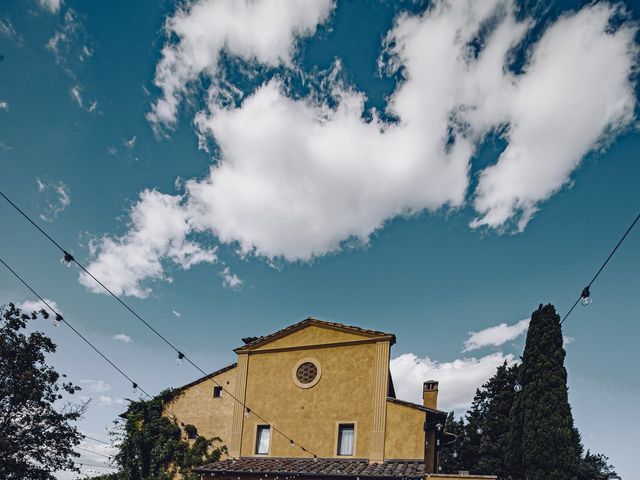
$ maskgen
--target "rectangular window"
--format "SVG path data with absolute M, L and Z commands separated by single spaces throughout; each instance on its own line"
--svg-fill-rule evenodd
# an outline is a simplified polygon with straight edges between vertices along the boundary
M 340 424 L 338 430 L 338 455 L 351 456 L 353 455 L 354 450 L 355 428 L 354 424 Z
M 219 398 L 222 396 L 222 392 L 223 390 L 221 386 L 215 386 L 213 390 L 213 397 L 215 398 Z
M 256 454 L 265 455 L 269 454 L 270 432 L 270 426 L 266 425 L 260 425 L 257 427 L 256 444 Z

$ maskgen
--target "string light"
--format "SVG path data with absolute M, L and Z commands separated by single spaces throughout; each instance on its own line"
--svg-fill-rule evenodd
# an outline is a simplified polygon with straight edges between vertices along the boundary
M 516 393 L 517 393 L 521 392 L 523 388 L 521 384 L 516 380 L 514 385 L 513 388 Z
M 184 357 L 184 354 L 180 352 L 178 352 L 178 355 L 176 360 L 176 364 L 178 365 L 182 365 Z
M 636 224 L 640 218 L 640 212 L 627 229 L 601 266 L 600 267 L 592 279 L 584 289 L 581 294 L 560 322 L 561 326 L 567 318 L 568 318 L 579 302 L 584 306 L 591 304 L 591 299 L 590 288 L 621 245 Z
M 251 410 L 248 408 L 246 408 L 245 411 L 245 417 L 249 418 L 251 414 Z
M 47 233 L 31 218 L 0 190 L 0 195 L 19 213 L 34 227 L 63 253 L 63 260 L 66 264 L 75 263 L 82 272 L 92 279 L 137 319 L 143 324 L 178 354 L 180 360 L 184 359 L 200 372 L 204 376 L 218 386 L 237 402 L 244 407 L 246 406 L 243 401 L 238 398 L 231 392 L 226 389 L 211 377 L 208 377 L 206 372 L 194 362 L 176 348 L 176 346 L 172 343 L 118 296 L 101 281 L 89 271 L 54 239 Z M 272 424 L 254 412 L 254 414 L 257 418 L 270 426 L 275 431 L 287 439 L 292 439 Z M 303 451 L 312 453 L 307 450 Z
M 588 286 L 583 289 L 581 296 L 580 302 L 582 306 L 586 306 L 592 303 L 592 299 L 591 299 L 589 286 Z
M 53 322 L 52 322 L 55 327 L 59 326 L 60 324 L 64 319 L 60 314 L 56 313 L 54 318 Z
M 121 375 L 131 383 L 134 393 L 139 389 L 147 398 L 152 399 L 153 397 L 143 389 L 134 381 L 120 368 L 73 326 L 66 320 L 40 295 L 14 270 L 0 257 L 0 262 L 30 291 L 55 315 L 55 319 L 59 322 L 63 322 L 68 327 L 93 350 L 116 370 Z M 112 444 L 84 435 L 83 436 L 84 438 L 88 438 L 97 442 L 112 446 Z M 172 416 L 177 420 L 176 414 L 171 413 Z

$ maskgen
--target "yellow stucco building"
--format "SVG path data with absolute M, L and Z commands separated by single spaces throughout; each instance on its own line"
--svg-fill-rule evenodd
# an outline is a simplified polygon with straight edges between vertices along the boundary
M 196 427 L 197 433 L 206 437 L 220 437 L 228 449 L 228 459 L 198 469 L 204 478 L 222 478 L 271 477 L 284 480 L 295 477 L 386 477 L 419 478 L 437 470 L 437 452 L 439 447 L 454 439 L 443 430 L 446 413 L 437 409 L 438 383 L 433 381 L 425 381 L 422 406 L 396 399 L 389 367 L 391 346 L 396 342 L 392 334 L 309 318 L 264 337 L 243 339 L 245 344 L 235 350 L 238 362 L 180 388 L 180 394 L 165 406 L 165 411 Z

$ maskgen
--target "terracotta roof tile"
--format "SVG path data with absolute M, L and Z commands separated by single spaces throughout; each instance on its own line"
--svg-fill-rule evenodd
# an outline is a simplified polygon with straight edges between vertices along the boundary
M 316 459 L 300 458 L 260 458 L 248 457 L 234 460 L 230 459 L 205 465 L 196 469 L 196 472 L 222 475 L 239 474 L 246 476 L 281 475 L 295 475 L 301 477 L 341 477 L 417 479 L 426 476 L 424 462 L 417 460 L 390 460 L 380 463 L 370 463 L 365 459 L 336 459 L 320 458 Z
M 231 459 L 205 465 L 196 469 L 196 472 L 223 475 L 240 474 L 244 476 L 281 475 L 295 475 L 299 477 L 348 477 L 371 478 L 395 478 L 414 479 L 423 478 L 425 474 L 424 462 L 417 460 L 390 460 L 380 463 L 371 463 L 364 459 L 352 459 L 320 458 L 316 459 L 306 458 L 249 458 Z

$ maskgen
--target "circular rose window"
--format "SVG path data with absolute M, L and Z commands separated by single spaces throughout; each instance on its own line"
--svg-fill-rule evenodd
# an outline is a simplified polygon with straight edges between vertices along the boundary
M 293 377 L 294 383 L 301 388 L 309 388 L 315 385 L 319 381 L 321 374 L 321 370 L 318 362 L 313 359 L 304 359 L 297 362 L 297 363 L 293 371 Z

